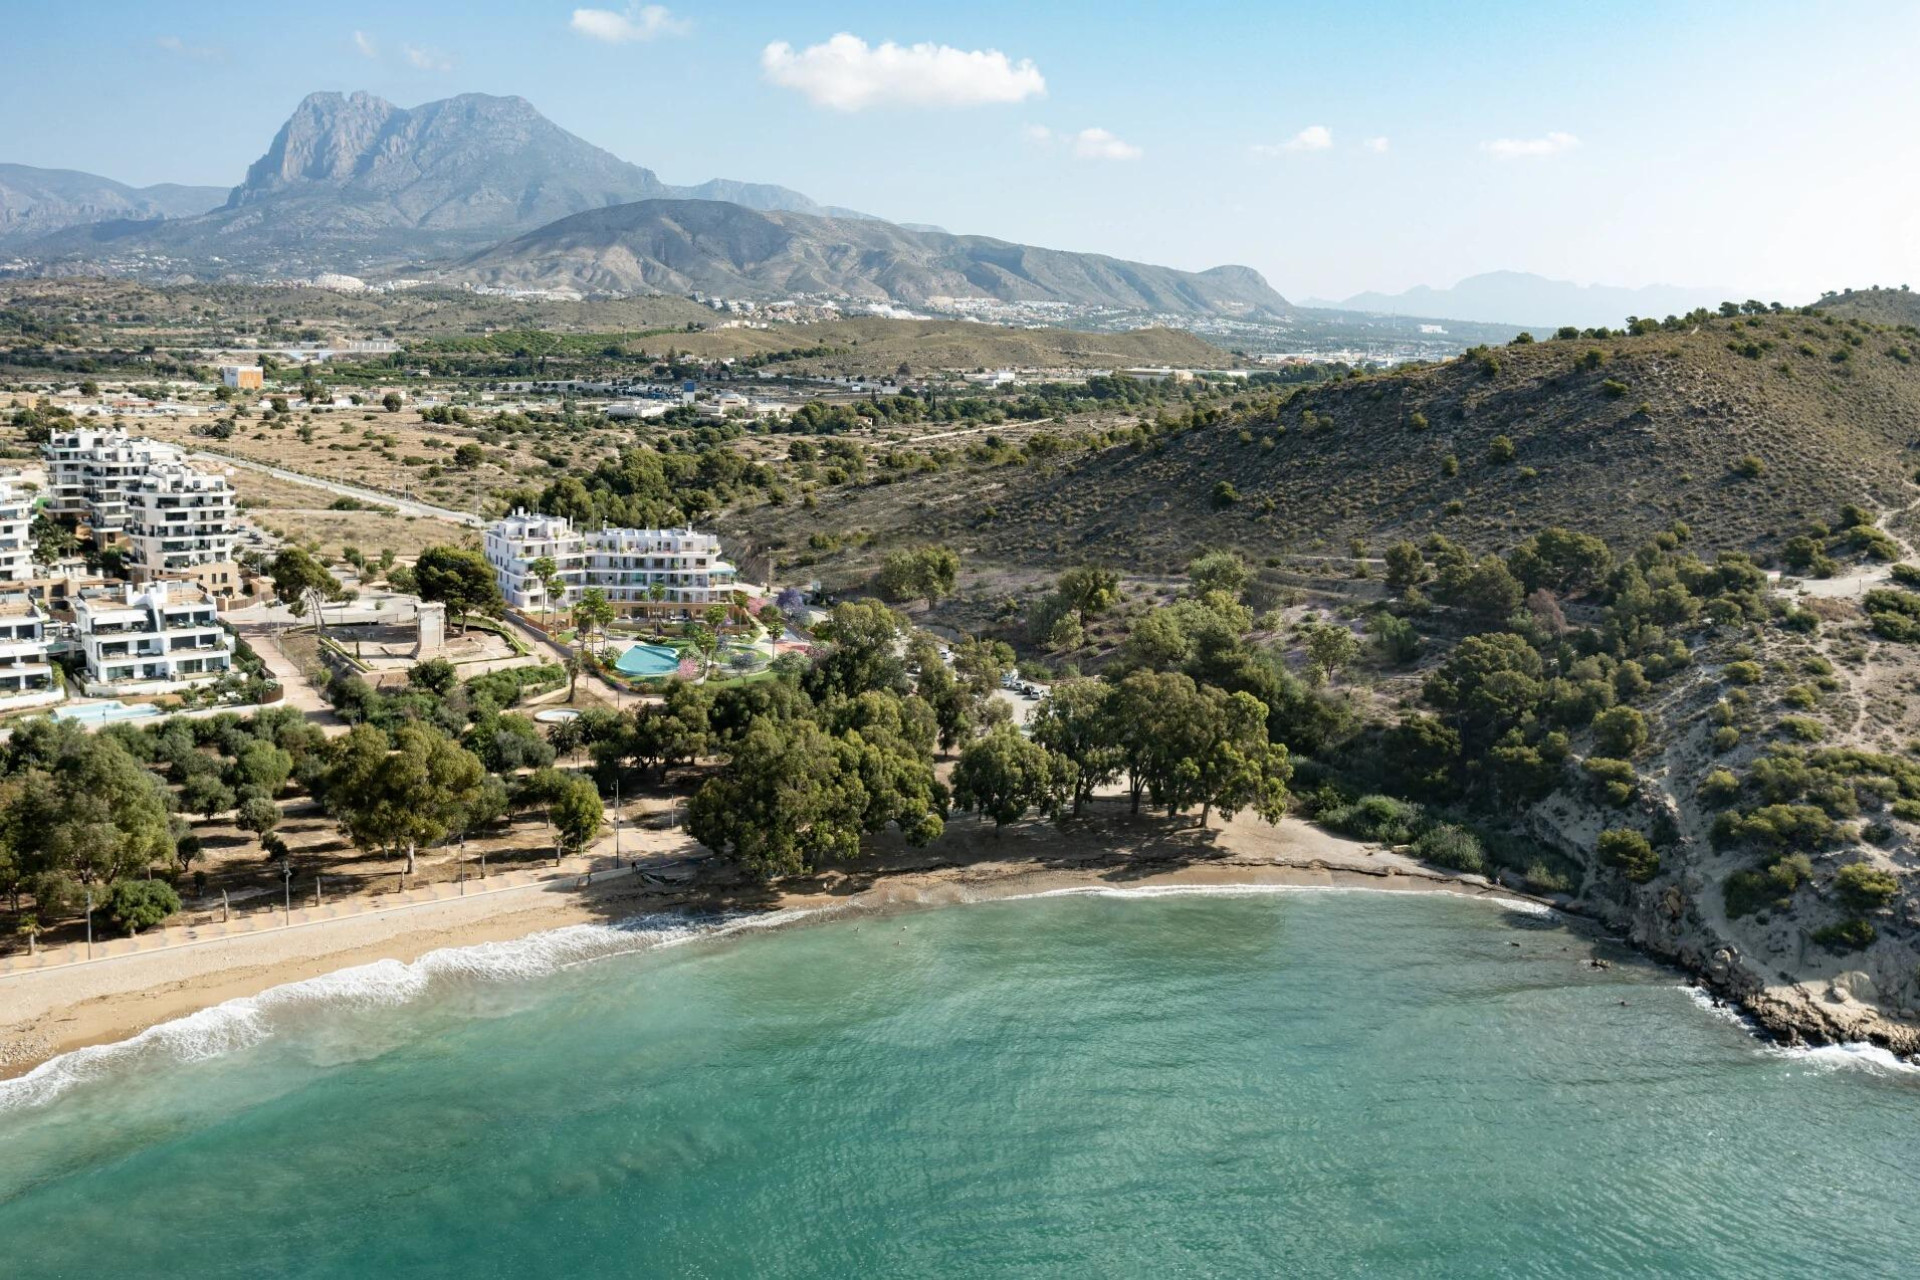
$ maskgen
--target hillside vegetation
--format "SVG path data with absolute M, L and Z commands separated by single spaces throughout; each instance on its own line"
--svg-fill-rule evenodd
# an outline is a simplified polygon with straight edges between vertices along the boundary
M 1762 549 L 1849 501 L 1901 508 L 1911 501 L 1916 423 L 1920 423 L 1920 368 L 1914 331 L 1828 316 L 1768 314 L 1634 336 L 1565 338 L 1472 352 L 1444 365 L 1314 384 L 1276 393 L 1249 391 L 1230 404 L 1158 413 L 1034 465 L 1009 465 L 983 474 L 931 470 L 823 495 L 814 511 L 786 508 L 740 513 L 741 522 L 769 541 L 797 543 L 816 527 L 867 528 L 881 544 L 890 536 L 947 540 L 991 561 L 1042 568 L 1065 557 L 1096 558 L 1139 572 L 1174 569 L 1199 546 L 1231 546 L 1257 558 L 1442 533 L 1476 549 L 1501 549 L 1546 526 L 1574 526 L 1628 546 L 1682 519 L 1708 548 Z

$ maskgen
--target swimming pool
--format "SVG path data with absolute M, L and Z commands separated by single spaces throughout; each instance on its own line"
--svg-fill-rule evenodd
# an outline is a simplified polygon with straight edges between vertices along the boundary
M 626 675 L 647 677 L 668 675 L 677 671 L 681 660 L 679 652 L 672 648 L 658 645 L 638 644 L 628 648 L 615 663 L 616 670 Z
M 90 723 L 152 717 L 162 714 L 160 709 L 150 704 L 127 705 L 117 700 L 109 700 L 95 703 L 65 706 L 56 709 L 51 713 L 54 720 Z
M 582 713 L 576 709 L 563 707 L 546 709 L 536 712 L 532 718 L 537 722 L 547 724 L 561 723 L 578 719 Z

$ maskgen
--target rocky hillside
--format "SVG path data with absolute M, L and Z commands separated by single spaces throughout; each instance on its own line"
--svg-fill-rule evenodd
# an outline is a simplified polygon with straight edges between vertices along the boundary
M 873 529 L 878 537 L 944 538 L 1000 564 L 1041 567 L 1088 556 L 1142 571 L 1177 568 L 1200 546 L 1236 547 L 1255 560 L 1286 553 L 1345 555 L 1352 538 L 1372 546 L 1438 531 L 1477 549 L 1500 550 L 1552 524 L 1583 529 L 1626 547 L 1683 518 L 1708 547 L 1771 549 L 1800 525 L 1853 501 L 1887 509 L 1912 502 L 1920 412 L 1920 344 L 1913 333 L 1830 316 L 1772 315 L 1633 337 L 1547 341 L 1474 353 L 1443 365 L 1272 392 L 1251 389 L 1198 425 L 1182 426 L 1043 466 L 930 472 L 823 497 L 818 513 L 775 509 L 738 515 L 768 535 L 801 541 L 816 523 Z M 1124 439 L 1137 423 L 1116 422 Z
M 204 213 L 219 206 L 227 196 L 224 188 L 162 184 L 137 188 L 88 173 L 0 163 L 0 244 L 19 244 L 72 226 L 109 221 L 146 222 L 163 218 L 181 218 Z
M 1036 248 L 983 237 L 910 230 L 893 224 L 754 210 L 727 203 L 649 200 L 577 215 L 469 257 L 455 269 L 455 278 L 493 285 L 574 289 L 601 294 L 704 291 L 732 297 L 771 298 L 824 293 L 918 306 L 941 296 L 1070 303 L 1159 312 L 1280 315 L 1289 304 L 1252 269 L 1230 265 L 1193 273 L 1094 255 Z

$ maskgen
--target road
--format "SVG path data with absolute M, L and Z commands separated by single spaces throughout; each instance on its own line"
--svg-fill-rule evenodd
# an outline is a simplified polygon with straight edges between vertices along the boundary
M 390 508 L 403 514 L 426 517 L 475 528 L 484 527 L 485 522 L 477 515 L 439 507 L 373 490 L 315 477 L 222 453 L 195 451 L 188 455 L 192 459 L 216 465 L 230 465 L 261 472 L 279 479 Z

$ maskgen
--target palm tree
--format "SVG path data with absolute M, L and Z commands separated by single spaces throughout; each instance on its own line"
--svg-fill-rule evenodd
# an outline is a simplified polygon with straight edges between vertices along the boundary
M 552 603 L 552 584 L 557 572 L 558 565 L 551 557 L 541 556 L 531 563 L 528 568 L 529 575 L 541 583 L 543 591 L 543 617 L 550 614 Z

